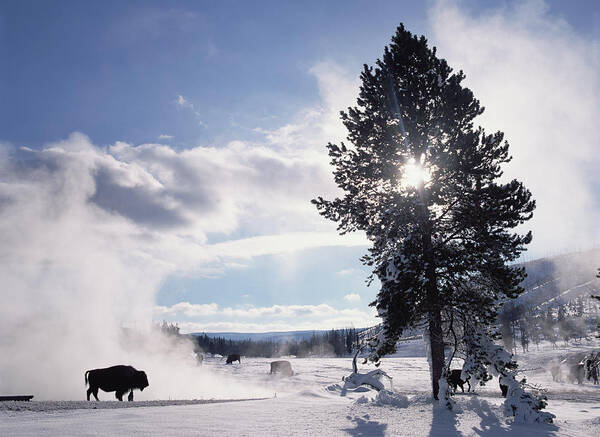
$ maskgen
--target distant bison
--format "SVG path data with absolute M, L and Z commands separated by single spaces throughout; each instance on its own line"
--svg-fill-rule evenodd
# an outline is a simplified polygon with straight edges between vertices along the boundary
M 239 354 L 231 354 L 227 356 L 226 364 L 231 364 L 235 361 L 238 361 L 241 365 L 241 358 Z
M 116 391 L 115 397 L 121 402 L 124 394 L 129 390 L 128 401 L 133 401 L 133 390 L 138 389 L 142 390 L 149 385 L 146 372 L 136 370 L 133 366 L 119 365 L 110 367 L 99 369 L 89 370 L 85 372 L 85 383 L 90 386 L 87 391 L 87 400 L 90 401 L 90 394 L 93 394 L 96 400 L 98 400 L 98 390 L 101 389 L 106 392 Z
M 508 389 L 508 385 L 507 385 L 500 383 L 499 382 L 499 386 L 501 390 L 502 396 L 502 397 L 506 398 L 507 397 Z
M 281 374 L 285 376 L 293 376 L 293 371 L 290 363 L 291 362 L 282 360 L 283 361 L 277 361 L 271 362 L 270 367 L 270 373 L 273 374 Z
M 551 374 L 554 382 L 561 382 L 562 378 L 562 371 L 560 363 L 558 360 L 555 360 L 551 362 L 550 369 Z
M 464 384 L 467 383 L 469 392 L 471 388 L 468 377 L 466 381 L 463 381 L 461 378 L 462 369 L 452 369 L 447 379 L 450 387 L 452 387 L 455 393 L 459 385 L 464 394 Z
M 579 385 L 583 384 L 585 377 L 585 367 L 583 363 L 577 363 L 577 364 L 570 365 L 568 378 L 569 382 L 573 383 L 576 381 Z

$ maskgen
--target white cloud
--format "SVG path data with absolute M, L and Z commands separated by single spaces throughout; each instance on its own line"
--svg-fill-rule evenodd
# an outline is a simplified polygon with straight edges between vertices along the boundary
M 159 318 L 167 316 L 175 320 L 186 319 L 179 324 L 184 332 L 208 331 L 233 331 L 241 329 L 245 332 L 255 332 L 273 330 L 291 330 L 340 328 L 354 326 L 358 327 L 371 326 L 377 323 L 375 312 L 372 308 L 358 309 L 338 309 L 326 304 L 312 305 L 274 305 L 267 307 L 257 307 L 250 305 L 235 308 L 231 307 L 220 308 L 215 304 L 191 304 L 187 302 L 180 302 L 170 307 L 159 306 L 155 307 L 155 316 Z M 348 295 L 354 297 L 350 300 L 356 301 L 355 295 Z
M 358 76 L 334 63 L 325 61 L 319 63 L 308 71 L 317 79 L 321 100 L 321 104 L 315 107 L 305 108 L 298 113 L 294 120 L 276 129 L 264 129 L 260 127 L 254 128 L 255 132 L 264 134 L 268 144 L 275 147 L 295 150 L 305 155 L 311 153 L 323 159 L 328 163 L 325 146 L 329 142 L 339 142 L 345 140 L 347 132 L 340 119 L 339 112 L 350 106 L 355 105 L 359 87 Z
M 162 139 L 167 140 L 174 138 L 172 135 L 162 134 L 158 136 L 158 139 Z
M 201 113 L 197 110 L 194 104 L 192 103 L 182 95 L 178 95 L 175 101 L 176 105 L 181 108 L 185 108 L 191 111 L 195 117 L 197 121 L 199 126 L 206 127 L 206 124 L 203 122 Z
M 355 293 L 351 293 L 344 296 L 344 299 L 349 302 L 359 302 L 361 299 L 360 295 Z
M 521 179 L 532 192 L 537 202 L 534 219 L 523 227 L 534 231 L 532 250 L 540 257 L 553 250 L 564 251 L 600 244 L 600 204 L 598 195 L 597 174 L 599 166 L 597 125 L 600 118 L 600 82 L 599 47 L 597 42 L 582 37 L 562 19 L 550 16 L 546 4 L 541 1 L 526 1 L 475 16 L 468 13 L 455 2 L 438 2 L 431 12 L 430 20 L 433 33 L 430 39 L 438 48 L 438 54 L 446 58 L 451 66 L 464 70 L 467 77 L 465 82 L 487 109 L 479 122 L 489 130 L 503 130 L 510 145 L 514 159 L 506 169 L 506 177 Z
M 324 323 L 318 323 L 302 321 L 276 322 L 268 322 L 264 321 L 258 322 L 247 322 L 245 323 L 237 321 L 219 322 L 193 322 L 187 321 L 179 322 L 178 325 L 183 333 L 212 332 L 233 332 L 254 333 L 295 331 L 304 330 L 308 331 L 313 330 L 319 330 L 340 329 L 353 327 L 360 328 L 374 325 L 372 321 L 368 319 L 341 319 L 330 319 Z
M 214 303 L 208 304 L 191 304 L 188 302 L 180 302 L 170 307 L 160 306 L 156 306 L 154 310 L 156 315 L 161 316 L 174 315 L 179 314 L 191 317 L 206 316 L 218 314 L 218 305 Z
M 193 109 L 194 107 L 194 105 L 187 100 L 184 96 L 180 95 L 178 95 L 175 101 L 175 103 L 179 106 L 184 108 L 188 108 Z
M 265 255 L 291 253 L 297 252 L 300 250 L 323 246 L 344 246 L 348 247 L 357 246 L 368 246 L 368 240 L 361 234 L 354 234 L 341 236 L 331 232 L 297 232 L 283 234 L 254 237 L 215 244 L 207 247 L 208 252 L 216 256 L 246 258 Z
M 348 268 L 350 269 L 343 269 L 335 273 L 338 275 L 341 276 L 348 276 L 360 273 L 360 270 L 352 268 Z

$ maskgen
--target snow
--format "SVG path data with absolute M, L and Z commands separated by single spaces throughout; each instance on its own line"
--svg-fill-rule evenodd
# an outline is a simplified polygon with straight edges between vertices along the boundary
M 386 383 L 389 383 L 389 389 L 393 389 L 392 383 L 392 378 L 380 369 L 376 369 L 365 373 L 353 373 L 346 377 L 344 377 L 344 384 L 341 391 L 354 390 L 366 385 L 378 391 L 386 390 Z
M 149 400 L 130 403 L 70 401 L 21 402 L 0 403 L 0 435 L 21 436 L 62 435 L 163 435 L 313 436 L 317 435 L 338 436 L 424 436 L 437 437 L 453 435 L 476 436 L 522 435 L 535 436 L 600 436 L 600 388 L 587 382 L 581 386 L 564 382 L 553 382 L 548 368 L 552 358 L 573 352 L 565 349 L 553 350 L 549 344 L 542 344 L 539 351 L 533 350 L 526 355 L 517 357 L 527 381 L 548 388 L 548 410 L 556 415 L 555 424 L 516 425 L 504 413 L 503 402 L 496 377 L 484 387 L 475 387 L 476 393 L 456 394 L 453 398 L 457 407 L 452 411 L 431 401 L 429 371 L 426 359 L 414 342 L 413 347 L 408 343 L 399 357 L 382 358 L 380 368 L 393 378 L 393 391 L 388 387 L 380 392 L 365 385 L 341 395 L 341 390 L 329 388 L 343 385 L 342 376 L 348 376 L 352 369 L 352 358 L 288 358 L 297 374 L 288 378 L 272 378 L 268 373 L 271 359 L 247 358 L 241 364 L 225 365 L 217 359 L 207 358 L 198 371 L 227 376 L 241 384 L 260 385 L 264 393 L 269 393 L 268 399 L 227 402 Z M 372 365 L 358 366 L 361 373 L 366 374 L 376 368 Z M 583 343 L 577 350 L 586 351 L 597 345 Z M 421 356 L 406 356 L 411 349 Z M 110 394 L 105 394 L 104 399 L 111 398 Z M 17 404 L 24 408 L 16 411 Z M 82 399 L 86 393 L 82 386 Z

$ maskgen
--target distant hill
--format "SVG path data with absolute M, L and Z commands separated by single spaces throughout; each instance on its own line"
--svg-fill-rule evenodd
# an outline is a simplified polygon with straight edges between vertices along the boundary
M 304 331 L 270 332 L 258 333 L 221 332 L 191 333 L 190 335 L 200 336 L 201 335 L 206 335 L 211 338 L 223 338 L 227 340 L 251 340 L 256 341 L 261 340 L 266 341 L 283 342 L 287 340 L 294 340 L 298 341 L 312 337 L 314 334 L 318 335 L 328 331 L 324 330 L 306 330 Z
M 530 261 L 522 264 L 526 269 L 527 277 L 522 284 L 526 291 L 516 300 L 536 306 L 543 305 L 553 305 L 563 301 L 567 301 L 582 295 L 588 296 L 593 293 L 597 294 L 600 289 L 600 279 L 596 278 L 596 274 L 600 265 L 600 248 L 586 251 L 572 253 Z

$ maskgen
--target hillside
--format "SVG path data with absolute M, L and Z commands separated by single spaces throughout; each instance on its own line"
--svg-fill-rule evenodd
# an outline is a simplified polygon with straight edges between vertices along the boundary
M 525 302 L 536 306 L 551 302 L 559 298 L 564 301 L 568 301 L 584 295 L 588 296 L 592 293 L 598 293 L 600 289 L 600 281 L 595 277 L 600 265 L 600 249 L 578 252 L 534 260 L 522 264 L 526 269 L 527 277 L 522 284 L 526 291 L 516 301 Z
M 293 340 L 298 341 L 311 338 L 315 334 L 323 334 L 326 330 L 307 330 L 303 331 L 291 331 L 252 333 L 230 332 L 198 332 L 189 334 L 195 336 L 206 335 L 211 338 L 222 338 L 226 340 L 241 340 L 264 341 L 283 342 Z

